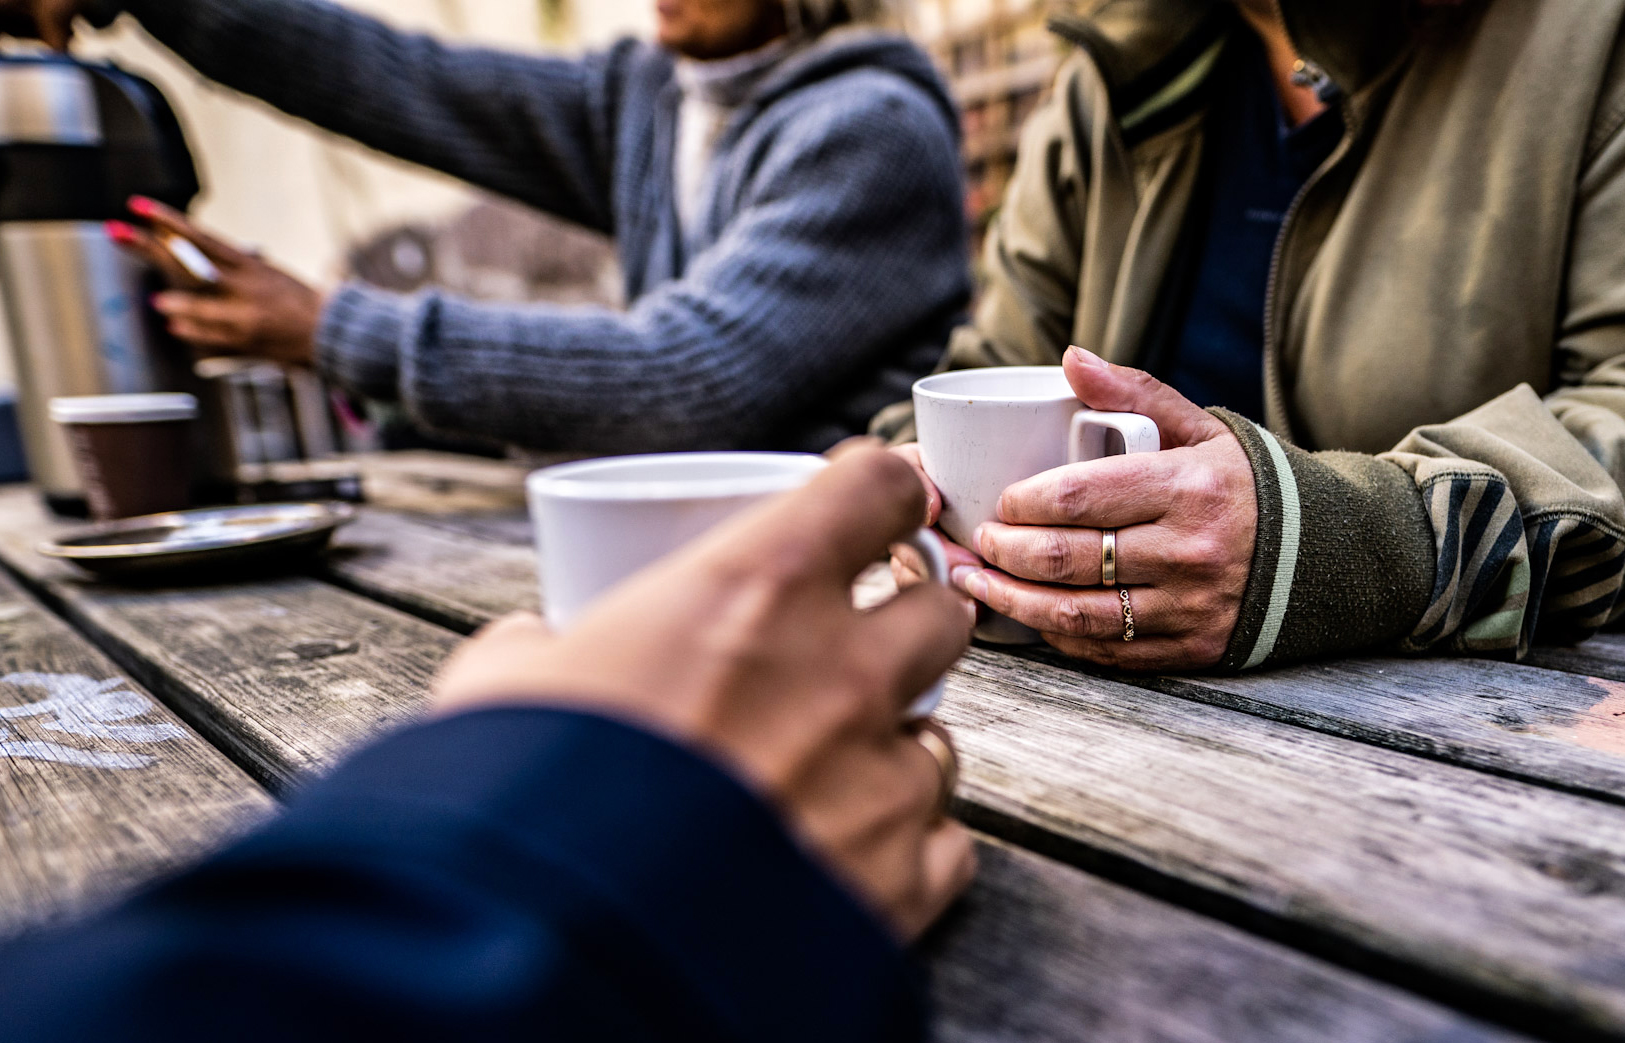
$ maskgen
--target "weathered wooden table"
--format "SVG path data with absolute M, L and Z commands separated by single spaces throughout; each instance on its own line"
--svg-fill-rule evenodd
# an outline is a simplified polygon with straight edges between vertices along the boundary
M 1470 660 L 1362 658 L 1238 678 L 1138 678 L 1081 669 L 1045 652 L 972 649 L 952 675 L 941 717 L 955 731 L 965 766 L 958 813 L 984 835 L 983 871 L 971 894 L 928 939 L 942 1039 L 1259 1043 L 1625 1039 L 1625 636 L 1600 636 L 1577 648 L 1543 651 L 1521 666 Z M 314 574 L 171 590 L 128 590 L 91 581 L 30 551 L 51 525 L 26 487 L 0 490 L 0 936 L 81 914 L 200 855 L 274 811 L 276 800 L 365 740 L 416 716 L 433 670 L 462 634 L 510 608 L 535 606 L 534 560 L 515 466 L 432 454 L 403 454 L 364 461 L 371 505 Z

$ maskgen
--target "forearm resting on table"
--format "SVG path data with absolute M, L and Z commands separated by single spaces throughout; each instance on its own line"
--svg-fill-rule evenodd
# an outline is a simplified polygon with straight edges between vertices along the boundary
M 1581 640 L 1611 619 L 1625 570 L 1625 501 L 1614 478 L 1532 390 L 1523 385 L 1448 423 L 1417 428 L 1392 451 L 1378 456 L 1297 450 L 1233 414 L 1219 413 L 1237 434 L 1253 463 L 1260 505 L 1260 536 L 1240 623 L 1224 664 L 1231 669 L 1379 647 L 1521 657 L 1536 639 L 1549 642 Z

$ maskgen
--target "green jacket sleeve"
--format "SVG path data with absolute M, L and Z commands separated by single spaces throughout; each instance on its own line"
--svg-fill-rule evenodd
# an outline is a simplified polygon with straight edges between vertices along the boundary
M 1335 451 L 1310 453 L 1282 440 L 1252 421 L 1223 409 L 1213 409 L 1241 443 L 1253 468 L 1258 507 L 1258 527 L 1251 567 L 1237 624 L 1219 668 L 1233 671 L 1391 644 L 1412 631 L 1427 604 L 1435 568 L 1432 532 L 1418 490 L 1400 466 L 1369 455 Z

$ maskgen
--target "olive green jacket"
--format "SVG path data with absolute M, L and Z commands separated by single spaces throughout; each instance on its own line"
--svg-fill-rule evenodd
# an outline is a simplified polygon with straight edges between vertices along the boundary
M 1265 428 L 1225 414 L 1253 461 L 1261 506 L 1259 540 L 1241 620 L 1225 662 L 1234 668 L 1380 644 L 1521 655 L 1533 640 L 1575 640 L 1613 617 L 1625 563 L 1625 237 L 1625 0 L 1487 0 L 1417 26 L 1402 0 L 1279 0 L 1294 45 L 1339 89 L 1347 135 L 1291 206 L 1276 248 L 1264 318 Z M 1209 76 L 1226 41 L 1245 29 L 1227 0 L 1109 0 L 1051 20 L 1054 31 L 1076 44 L 1047 103 L 1024 128 L 1015 176 L 986 243 L 986 286 L 973 324 L 955 332 L 943 368 L 1057 363 L 1067 343 L 1081 344 L 1120 364 L 1147 365 L 1178 331 L 1164 303 L 1189 253 L 1187 213 L 1201 167 Z M 903 404 L 876 418 L 880 433 L 906 436 L 910 418 Z

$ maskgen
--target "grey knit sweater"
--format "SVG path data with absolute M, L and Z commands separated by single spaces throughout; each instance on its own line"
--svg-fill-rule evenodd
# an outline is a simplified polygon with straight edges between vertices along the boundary
M 614 235 L 630 304 L 626 313 L 591 308 L 477 303 L 434 291 L 403 298 L 357 284 L 342 286 L 327 304 L 317 342 L 323 373 L 359 394 L 401 401 L 420 423 L 542 449 L 619 452 L 714 448 L 823 448 L 862 430 L 874 410 L 908 396 L 911 380 L 932 368 L 970 295 L 954 107 L 925 56 L 903 37 L 839 29 L 789 59 L 762 83 L 719 138 L 699 227 L 681 234 L 671 188 L 677 92 L 669 53 L 631 40 L 577 61 L 448 46 L 317 0 L 123 0 L 122 8 L 202 74 L 340 134 Z

